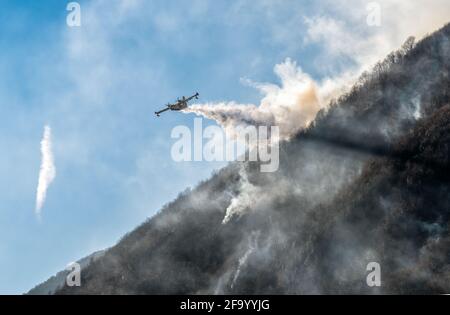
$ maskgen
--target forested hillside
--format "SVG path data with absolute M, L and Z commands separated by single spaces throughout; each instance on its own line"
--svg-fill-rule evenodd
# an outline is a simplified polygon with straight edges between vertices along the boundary
M 83 270 L 81 287 L 63 287 L 58 294 L 189 294 L 208 293 L 241 294 L 410 293 L 450 293 L 450 184 L 449 180 L 450 154 L 450 24 L 441 29 L 417 43 L 410 37 L 403 47 L 375 66 L 372 72 L 363 74 L 353 89 L 321 111 L 311 126 L 280 146 L 280 169 L 273 173 L 260 173 L 257 163 L 232 163 L 192 190 L 183 192 L 156 215 L 127 235 L 115 246 Z M 369 262 L 377 262 L 381 265 L 382 283 L 381 287 L 368 287 L 366 283 L 366 267 Z M 235 211 L 228 222 L 223 220 L 232 202 Z

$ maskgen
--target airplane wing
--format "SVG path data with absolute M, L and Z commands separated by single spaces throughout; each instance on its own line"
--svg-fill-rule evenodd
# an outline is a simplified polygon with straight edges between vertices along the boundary
M 161 113 L 165 112 L 166 111 L 170 110 L 170 108 L 168 107 L 160 111 L 156 112 L 155 111 L 156 116 L 158 116 L 159 117 Z

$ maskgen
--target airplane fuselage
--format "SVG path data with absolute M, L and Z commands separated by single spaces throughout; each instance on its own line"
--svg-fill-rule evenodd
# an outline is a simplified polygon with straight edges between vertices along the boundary
M 186 101 L 182 102 L 179 102 L 175 104 L 171 104 L 167 106 L 171 109 L 170 110 L 178 111 L 188 107 L 188 105 Z

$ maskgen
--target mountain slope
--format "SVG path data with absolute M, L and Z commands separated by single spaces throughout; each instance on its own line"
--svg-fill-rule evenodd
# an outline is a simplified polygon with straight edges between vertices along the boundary
M 320 113 L 314 124 L 291 141 L 282 143 L 280 149 L 280 170 L 274 173 L 260 173 L 258 163 L 233 163 L 193 190 L 182 194 L 155 216 L 130 233 L 82 272 L 82 286 L 78 288 L 63 287 L 58 294 L 106 294 L 266 293 L 435 293 L 450 292 L 449 210 L 450 206 L 448 172 L 449 165 L 450 109 L 450 24 L 415 45 L 409 39 L 401 50 L 390 55 L 371 72 L 363 75 L 355 87 Z M 366 286 L 367 264 L 373 261 L 380 263 L 382 270 L 382 286 L 373 288 Z M 224 224 L 223 220 L 232 201 L 235 206 L 230 221 Z
M 66 283 L 66 279 L 70 271 L 64 270 L 59 272 L 44 282 L 38 285 L 32 289 L 26 294 L 30 295 L 51 295 L 62 288 Z M 81 272 L 90 264 L 94 261 L 103 256 L 105 252 L 104 250 L 100 250 L 93 253 L 88 256 L 81 259 L 76 262 L 80 264 Z

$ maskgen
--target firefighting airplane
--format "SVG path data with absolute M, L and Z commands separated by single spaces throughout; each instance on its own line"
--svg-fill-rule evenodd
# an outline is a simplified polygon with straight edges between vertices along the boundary
M 160 114 L 166 111 L 170 110 L 175 111 L 179 111 L 188 107 L 188 102 L 195 98 L 196 99 L 200 98 L 199 97 L 199 93 L 196 93 L 196 94 L 192 96 L 187 98 L 184 95 L 180 100 L 179 98 L 175 104 L 167 104 L 167 108 L 164 109 L 155 113 L 159 118 L 160 116 Z

